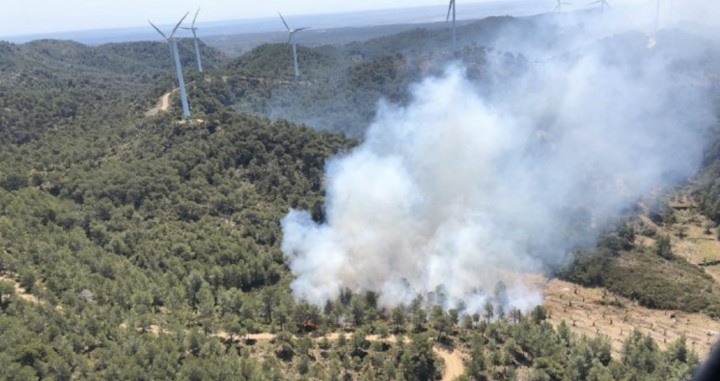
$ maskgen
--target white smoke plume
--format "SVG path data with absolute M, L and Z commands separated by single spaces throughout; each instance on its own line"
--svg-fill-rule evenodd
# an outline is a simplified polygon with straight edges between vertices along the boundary
M 412 100 L 406 107 L 382 104 L 362 144 L 351 152 L 327 162 L 326 221 L 317 224 L 306 211 L 293 210 L 281 221 L 284 235 L 282 245 L 296 279 L 291 283 L 295 297 L 319 305 L 336 298 L 344 286 L 356 291 L 378 291 L 383 307 L 408 302 L 417 295 L 442 290 L 449 308 L 463 301 L 470 311 L 479 310 L 501 280 L 507 287 L 507 306 L 528 309 L 542 300 L 522 283 L 521 272 L 545 272 L 561 263 L 573 247 L 591 243 L 609 220 L 653 189 L 690 175 L 701 159 L 703 129 L 713 122 L 712 109 L 700 85 L 686 72 L 679 72 L 672 60 L 662 54 L 660 45 L 652 51 L 645 47 L 646 36 L 629 35 L 618 38 L 626 43 L 605 42 L 561 60 L 540 63 L 490 97 L 481 96 L 474 83 L 466 79 L 463 65 L 451 65 L 441 77 L 428 78 L 412 88 Z

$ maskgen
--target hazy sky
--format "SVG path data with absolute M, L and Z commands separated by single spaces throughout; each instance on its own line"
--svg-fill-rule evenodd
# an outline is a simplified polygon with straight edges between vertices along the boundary
M 147 18 L 159 24 L 170 24 L 176 22 L 186 12 L 201 7 L 202 21 L 234 20 L 275 16 L 279 10 L 287 15 L 302 14 L 333 13 L 346 11 L 395 8 L 446 4 L 446 0 L 364 0 L 359 2 L 336 0 L 263 0 L 259 1 L 241 0 L 2 0 L 0 11 L 0 36 L 96 29 L 141 26 L 147 25 Z M 468 1 L 476 4 L 484 0 Z
M 275 17 L 278 11 L 286 15 L 332 13 L 351 11 L 410 7 L 419 6 L 447 6 L 449 0 L 368 0 L 358 1 L 326 0 L 262 0 L 258 1 L 242 0 L 0 0 L 0 36 L 38 34 L 95 29 L 104 29 L 147 26 L 147 19 L 162 25 L 175 24 L 186 11 L 195 11 L 198 7 L 202 8 L 199 23 L 212 21 L 237 20 L 270 17 Z M 706 18 L 712 22 L 720 17 L 718 4 L 720 0 L 660 0 L 662 4 L 674 14 L 689 6 L 693 9 L 691 18 Z M 655 0 L 607 0 L 615 7 L 629 3 L 639 3 L 651 6 Z M 521 0 L 457 0 L 459 13 L 463 4 L 501 1 L 510 2 Z M 573 5 L 566 6 L 569 10 L 588 7 L 590 0 L 571 1 Z M 534 0 L 540 3 L 548 5 L 549 12 L 557 0 Z

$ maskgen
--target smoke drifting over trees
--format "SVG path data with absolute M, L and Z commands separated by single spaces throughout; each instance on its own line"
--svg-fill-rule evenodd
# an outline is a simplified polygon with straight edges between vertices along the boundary
M 381 103 L 374 123 L 369 127 L 362 145 L 327 164 L 326 221 L 318 223 L 305 211 L 292 210 L 282 221 L 284 235 L 282 249 L 289 257 L 291 270 L 297 277 L 292 284 L 295 297 L 320 305 L 347 287 L 357 291 L 372 290 L 380 293 L 380 303 L 387 306 L 408 302 L 418 294 L 435 293 L 448 308 L 463 301 L 470 310 L 479 311 L 488 300 L 496 298 L 493 291 L 501 280 L 507 287 L 507 306 L 526 309 L 540 302 L 541 296 L 528 291 L 519 273 L 547 271 L 562 263 L 573 247 L 591 244 L 611 219 L 649 191 L 689 176 L 698 166 L 702 152 L 702 132 L 715 121 L 711 103 L 697 65 L 705 51 L 687 46 L 681 32 L 658 36 L 658 46 L 647 48 L 648 36 L 638 32 L 627 32 L 585 44 L 581 50 L 562 46 L 553 49 L 563 57 L 536 63 L 527 73 L 491 95 L 483 94 L 466 76 L 462 64 L 450 65 L 443 76 L 428 78 L 413 87 L 411 102 L 405 107 Z

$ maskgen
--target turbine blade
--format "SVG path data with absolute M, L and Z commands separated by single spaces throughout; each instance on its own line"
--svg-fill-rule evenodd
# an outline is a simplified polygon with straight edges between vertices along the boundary
M 284 25 L 288 31 L 290 31 L 290 27 L 289 26 L 281 14 L 278 12 L 279 15 Z
M 196 20 L 200 10 L 200 8 L 197 9 L 199 10 L 197 10 L 192 22 L 191 27 L 194 27 L 195 23 Z
M 446 18 L 446 22 L 449 21 L 449 17 L 450 17 L 451 10 L 454 4 L 454 0 L 450 0 L 448 10 Z
M 149 20 L 148 21 L 153 28 L 159 33 L 163 36 L 163 38 L 167 39 L 167 36 L 157 27 Z
M 184 20 L 189 14 L 189 12 L 187 12 L 180 20 L 175 27 L 170 35 L 170 37 L 174 36 L 174 35 L 176 31 L 180 26 Z
M 294 30 L 294 32 L 296 32 L 309 29 L 312 27 L 302 27 L 304 28 L 299 28 Z

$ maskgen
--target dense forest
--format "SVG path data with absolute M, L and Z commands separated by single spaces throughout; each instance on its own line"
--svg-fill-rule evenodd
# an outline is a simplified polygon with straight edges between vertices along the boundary
M 480 40 L 457 51 L 430 52 L 435 35 L 420 29 L 362 43 L 299 49 L 302 78 L 297 84 L 291 81 L 290 51 L 286 45 L 263 45 L 234 60 L 203 44 L 207 74 L 194 72 L 191 41 L 182 41 L 181 54 L 186 71 L 193 122 L 179 123 L 176 96 L 170 112 L 149 116 L 144 113 L 175 86 L 166 45 L 154 42 L 86 46 L 67 41 L 40 41 L 19 45 L 0 42 L 0 362 L 0 380 L 136 379 L 339 380 L 440 380 L 451 364 L 445 362 L 443 353 L 463 353 L 464 380 L 685 380 L 700 359 L 683 338 L 663 347 L 641 331 L 632 332 L 616 352 L 607 337 L 577 335 L 566 323 L 552 325 L 542 305 L 527 313 L 489 303 L 483 313 L 444 309 L 420 294 L 412 303 L 389 310 L 378 305 L 378 294 L 343 291 L 340 298 L 320 308 L 292 299 L 289 286 L 292 277 L 279 246 L 281 235 L 279 221 L 291 207 L 310 210 L 315 221 L 323 220 L 324 161 L 357 145 L 380 97 L 399 103 L 407 102 L 409 84 L 438 71 L 451 59 L 465 62 L 470 79 L 494 92 L 505 77 L 529 69 L 529 60 L 521 54 L 500 51 Z M 713 280 L 700 268 L 673 254 L 661 236 L 653 247 L 638 245 L 635 237 L 656 235 L 639 216 L 645 212 L 659 225 L 672 223 L 673 213 L 663 195 L 647 210 L 630 211 L 602 237 L 596 248 L 586 249 L 559 271 L 560 276 L 582 284 L 604 287 L 651 307 L 703 312 L 720 318 L 720 295 Z M 694 191 L 702 213 L 720 223 L 718 144 L 709 148 Z M 512 18 L 493 18 L 467 27 L 460 35 L 463 42 L 480 29 L 491 41 Z M 627 256 L 644 268 L 683 273 L 682 282 L 658 272 L 627 268 Z M 427 40 L 427 48 L 395 49 L 417 40 Z M 502 60 L 505 72 L 486 70 L 489 61 Z
M 0 99 L 3 112 L 0 116 L 0 140 L 16 143 L 26 143 L 34 139 L 39 132 L 56 127 L 86 123 L 93 120 L 105 123 L 126 119 L 129 112 L 138 114 L 144 112 L 167 88 L 172 87 L 173 79 L 168 73 L 171 67 L 167 45 L 155 42 L 106 44 L 98 47 L 91 47 L 70 41 L 39 40 L 20 45 L 16 45 L 0 41 L 0 90 L 4 94 Z M 227 58 L 215 50 L 202 45 L 207 67 L 213 68 L 223 64 Z M 184 65 L 192 65 L 192 44 L 185 40 L 180 46 Z
M 238 111 L 261 115 L 276 119 L 280 118 L 310 125 L 318 129 L 344 133 L 349 136 L 361 137 L 374 116 L 377 104 L 381 100 L 399 104 L 408 103 L 410 85 L 430 75 L 439 75 L 449 62 L 460 62 L 467 66 L 469 78 L 488 92 L 500 87 L 504 81 L 523 72 L 529 65 L 527 58 L 517 52 L 520 46 L 513 46 L 513 51 L 506 51 L 497 41 L 498 35 L 512 26 L 514 31 L 526 29 L 534 34 L 539 47 L 562 35 L 556 30 L 540 28 L 542 17 L 518 20 L 508 17 L 492 17 L 461 27 L 459 38 L 464 44 L 461 49 L 453 50 L 447 42 L 447 30 L 419 28 L 396 34 L 341 46 L 299 47 L 300 82 L 293 82 L 292 51 L 287 44 L 262 44 L 227 64 L 225 80 L 199 83 L 198 91 L 219 95 L 214 98 Z

